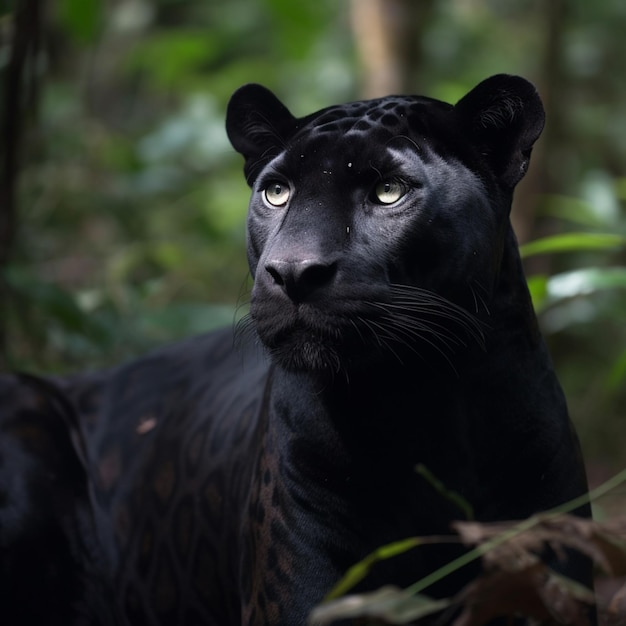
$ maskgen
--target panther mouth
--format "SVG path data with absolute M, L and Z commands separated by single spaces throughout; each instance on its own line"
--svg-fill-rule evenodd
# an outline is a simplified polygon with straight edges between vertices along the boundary
M 276 306 L 275 301 L 259 299 L 250 308 L 254 329 L 274 362 L 291 371 L 332 374 L 366 368 L 381 362 L 403 366 L 408 362 L 418 361 L 429 367 L 446 367 L 456 371 L 454 363 L 458 354 L 468 349 L 485 350 L 484 326 L 480 319 L 458 305 L 430 291 L 404 285 L 391 285 L 389 301 L 363 300 L 358 305 L 335 302 L 323 309 L 311 306 Z

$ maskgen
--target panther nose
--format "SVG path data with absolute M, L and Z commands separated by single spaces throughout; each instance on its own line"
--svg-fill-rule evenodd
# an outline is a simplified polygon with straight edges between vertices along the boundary
M 275 284 L 281 287 L 291 300 L 299 302 L 307 299 L 316 291 L 328 285 L 333 279 L 337 270 L 337 263 L 325 261 L 318 259 L 305 259 L 303 260 L 271 260 L 266 263 L 265 268 L 272 278 Z

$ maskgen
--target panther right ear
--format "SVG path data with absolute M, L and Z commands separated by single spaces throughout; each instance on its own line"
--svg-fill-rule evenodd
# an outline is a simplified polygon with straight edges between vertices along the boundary
M 255 164 L 260 158 L 273 157 L 284 147 L 286 141 L 296 128 L 296 119 L 279 99 L 269 89 L 257 84 L 247 84 L 238 89 L 230 99 L 227 110 L 226 123 L 226 131 L 232 146 L 245 157 L 245 172 L 249 183 L 253 182 L 252 172 Z
M 524 175 L 527 169 L 533 145 L 541 133 L 544 125 L 545 116 L 543 106 L 535 87 L 522 77 L 500 74 L 484 80 L 457 103 L 454 110 L 461 121 L 462 127 L 496 175 L 505 186 L 512 189 Z

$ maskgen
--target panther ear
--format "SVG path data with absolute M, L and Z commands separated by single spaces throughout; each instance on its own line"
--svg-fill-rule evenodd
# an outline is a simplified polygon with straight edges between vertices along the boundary
M 543 129 L 545 118 L 544 108 L 535 87 L 522 77 L 500 74 L 484 80 L 457 103 L 454 110 L 461 120 L 461 128 L 465 128 L 496 175 L 504 185 L 512 189 L 526 173 L 533 145 L 540 135 Z
M 284 146 L 286 141 L 296 128 L 296 119 L 275 95 L 269 89 L 257 84 L 247 84 L 238 89 L 231 98 L 227 108 L 226 129 L 231 145 L 245 157 L 245 172 L 249 183 L 253 182 L 251 175 L 255 169 L 254 165 L 260 157 L 274 156 Z

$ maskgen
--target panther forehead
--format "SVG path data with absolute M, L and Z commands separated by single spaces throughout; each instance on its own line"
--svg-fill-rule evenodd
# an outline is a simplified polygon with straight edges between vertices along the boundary
M 331 134 L 353 134 L 370 136 L 375 135 L 376 140 L 384 140 L 403 133 L 424 133 L 440 118 L 441 114 L 450 111 L 451 106 L 428 98 L 413 96 L 391 96 L 383 98 L 354 102 L 330 107 L 322 110 L 302 120 L 303 124 L 294 137 L 298 140 Z

